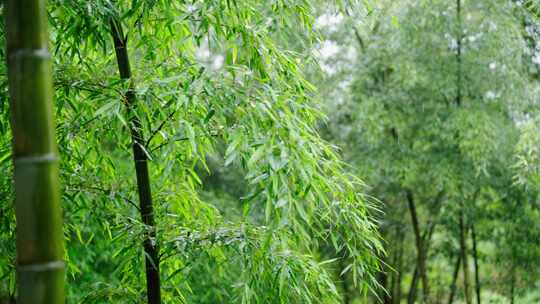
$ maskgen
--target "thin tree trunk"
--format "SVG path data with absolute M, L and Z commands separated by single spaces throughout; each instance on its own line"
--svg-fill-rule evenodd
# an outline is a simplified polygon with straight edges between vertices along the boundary
M 513 304 L 514 304 L 515 298 L 515 272 L 512 268 L 511 279 L 510 296 L 510 303 Z
M 123 33 L 121 23 L 116 21 L 111 21 L 111 33 L 113 38 L 120 77 L 124 80 L 129 82 L 129 88 L 124 97 L 124 102 L 128 111 L 129 126 L 131 135 L 139 198 L 139 209 L 143 223 L 146 225 L 146 233 L 144 237 L 143 244 L 145 255 L 146 281 L 147 289 L 147 298 L 149 304 L 157 304 L 161 303 L 160 290 L 159 259 L 159 248 L 156 241 L 156 229 L 154 219 L 154 213 L 152 201 L 151 188 L 148 166 L 148 158 L 144 146 L 145 142 L 141 122 L 135 113 L 137 102 L 131 71 L 127 47 L 127 38 Z
M 467 256 L 466 234 L 467 234 L 464 217 L 463 206 L 461 206 L 459 217 L 460 239 L 460 252 L 462 261 L 463 273 L 463 280 L 465 299 L 466 304 L 471 304 L 469 277 L 468 269 Z
M 423 263 L 425 268 L 427 273 L 427 259 L 428 258 L 431 240 L 437 224 L 437 219 L 439 215 L 440 211 L 440 206 L 442 199 L 444 196 L 444 191 L 440 191 L 435 198 L 433 203 L 437 208 L 436 214 L 433 215 L 428 227 L 424 232 L 421 237 L 423 248 Z M 420 274 L 418 271 L 418 267 L 419 263 L 418 262 L 412 277 L 411 285 L 409 290 L 408 303 L 414 303 L 416 300 L 416 294 L 418 287 L 418 281 Z M 427 274 L 426 272 L 426 280 L 427 278 Z
M 54 135 L 52 70 L 48 44 L 46 0 L 9 0 L 4 2 L 8 65 L 9 91 L 11 98 L 11 125 L 13 136 L 13 151 L 16 223 L 18 304 L 57 304 L 64 303 L 64 275 L 65 271 L 61 205 L 60 198 L 58 154 Z
M 480 274 L 478 257 L 476 232 L 475 230 L 474 219 L 470 219 L 470 225 L 472 245 L 472 249 L 475 277 L 475 286 L 476 300 L 477 304 L 481 304 L 481 291 Z M 476 202 L 480 189 L 479 189 L 474 193 L 471 206 L 476 207 Z
M 406 190 L 406 193 L 411 220 L 415 237 L 415 242 L 417 251 L 417 255 L 418 275 L 422 281 L 424 301 L 429 301 L 429 285 L 426 271 L 425 248 L 422 237 L 420 232 L 419 221 L 418 222 L 416 207 L 413 194 L 410 190 Z
M 391 266 L 392 268 L 393 266 L 393 271 L 390 275 L 390 285 L 388 290 L 389 296 L 388 296 L 390 300 L 389 304 L 393 304 L 394 302 L 396 283 L 396 276 L 398 271 L 399 271 L 397 266 L 398 262 L 397 262 L 399 251 L 399 244 L 397 249 L 393 250 L 393 252 Z M 396 232 L 396 237 L 395 242 L 399 242 L 399 239 L 397 239 L 398 236 Z
M 475 280 L 476 294 L 477 304 L 481 304 L 481 285 L 479 276 L 480 274 L 478 258 L 477 247 L 477 242 L 475 228 L 474 223 L 471 223 L 471 235 L 472 239 L 473 247 L 472 246 L 473 252 L 474 265 L 475 273 Z
M 350 304 L 352 299 L 351 299 L 349 283 L 347 279 L 347 275 L 345 272 L 341 277 L 341 283 L 343 292 L 342 301 L 343 299 L 343 304 Z M 345 263 L 345 257 L 341 257 L 339 261 L 340 271 L 341 273 L 345 269 L 347 265 Z
M 378 278 L 379 284 L 384 288 L 381 292 L 380 298 L 384 304 L 390 304 L 392 303 L 392 299 L 390 291 L 388 287 L 388 278 L 389 280 L 388 273 L 388 267 L 384 266 L 383 267 L 382 271 L 379 272 L 379 276 Z
M 388 276 L 387 272 L 384 270 L 380 272 L 379 273 L 378 278 L 378 282 L 382 288 L 380 295 L 379 300 L 382 300 L 382 303 L 386 304 L 390 303 L 387 301 L 391 300 L 387 292 L 388 292 Z
M 392 299 L 391 298 L 391 290 L 389 287 L 389 272 L 391 272 L 388 262 L 390 257 L 385 254 L 381 254 L 380 258 L 381 264 L 381 268 L 377 275 L 377 279 L 380 286 L 382 287 L 376 300 L 378 304 L 381 300 L 385 304 L 391 304 Z M 389 241 L 390 235 L 389 231 L 387 226 L 386 226 L 381 222 L 379 229 L 382 239 Z M 383 203 L 386 205 L 389 203 L 385 202 Z
M 414 270 L 412 280 L 411 279 L 411 284 L 409 290 L 407 301 L 408 304 L 414 304 L 416 301 L 416 294 L 418 278 L 418 267 L 416 266 Z
M 454 298 L 457 285 L 457 281 L 460 267 L 461 261 L 461 254 L 458 254 L 458 255 L 454 269 L 452 281 L 450 288 L 450 293 L 449 297 L 448 304 L 452 304 Z
M 398 238 L 399 236 L 399 241 L 398 239 L 399 244 L 395 268 L 396 270 L 394 287 L 393 289 L 394 293 L 392 297 L 393 301 L 393 304 L 398 304 L 401 302 L 402 292 L 402 277 L 403 269 L 402 265 L 403 265 L 404 242 L 404 236 L 403 229 L 399 229 Z
M 343 304 L 349 304 L 351 303 L 351 299 L 349 291 L 349 285 L 346 278 L 343 278 L 342 282 L 343 294 Z
M 456 15 L 458 31 L 457 36 L 457 43 L 456 64 L 457 62 L 456 79 L 457 82 L 456 87 L 457 91 L 456 96 L 456 102 L 457 106 L 460 106 L 462 102 L 462 90 L 461 92 L 462 86 L 462 44 L 463 36 L 462 38 L 461 4 L 461 0 L 456 0 Z
M 418 287 L 419 278 L 420 274 L 419 275 L 418 267 L 419 263 L 417 261 L 417 264 L 413 273 L 413 279 L 412 279 L 410 288 L 409 295 L 408 303 L 414 303 L 416 300 L 416 294 Z M 424 245 L 424 265 L 426 264 L 425 260 L 429 250 L 428 242 L 430 242 L 435 226 L 435 224 L 432 224 L 427 231 L 425 231 L 422 237 L 422 242 Z
M 401 275 L 402 269 L 403 247 L 403 227 L 399 225 L 395 225 L 395 238 L 397 245 L 394 256 L 393 257 L 392 266 L 394 269 L 393 274 L 392 272 L 391 286 L 389 291 L 391 300 L 390 303 L 393 304 L 399 303 L 401 295 Z
M 457 44 L 456 61 L 457 65 L 456 74 L 456 102 L 457 106 L 460 106 L 462 102 L 462 43 L 463 39 L 462 26 L 462 5 L 461 0 L 456 0 L 456 9 L 457 31 Z M 463 201 L 461 204 L 459 217 L 460 239 L 460 252 L 462 261 L 464 286 L 465 300 L 467 304 L 471 303 L 469 284 L 468 264 L 467 259 L 466 234 L 466 228 L 464 222 L 464 210 Z

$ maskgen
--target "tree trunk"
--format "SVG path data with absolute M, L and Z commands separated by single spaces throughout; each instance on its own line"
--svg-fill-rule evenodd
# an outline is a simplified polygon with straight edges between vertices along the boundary
M 135 113 L 137 102 L 131 71 L 127 48 L 127 38 L 123 33 L 121 23 L 117 21 L 111 21 L 111 33 L 113 38 L 120 77 L 124 80 L 129 82 L 129 88 L 124 97 L 124 102 L 128 112 L 128 119 L 132 142 L 133 154 L 137 181 L 139 200 L 139 208 L 142 220 L 146 227 L 146 235 L 144 236 L 143 245 L 145 253 L 146 282 L 147 288 L 147 298 L 149 304 L 157 304 L 161 303 L 160 290 L 159 259 L 159 248 L 157 244 L 150 181 L 148 167 L 148 157 L 145 151 L 145 142 L 141 122 Z
M 428 228 L 424 232 L 421 237 L 423 248 L 423 263 L 425 268 L 427 273 L 427 267 L 426 265 L 429 253 L 430 246 L 431 240 L 437 224 L 437 219 L 439 215 L 441 202 L 444 195 L 444 191 L 440 191 L 435 198 L 433 202 L 437 209 L 436 213 L 432 215 L 432 218 L 428 224 Z M 417 263 L 415 270 L 413 274 L 413 278 L 411 282 L 411 285 L 409 290 L 408 303 L 414 303 L 416 300 L 416 294 L 418 286 L 418 281 L 420 274 L 418 271 L 418 267 L 419 263 Z M 426 272 L 426 281 L 427 279 L 427 274 Z M 416 214 L 416 211 L 413 213 Z
M 13 150 L 15 201 L 16 216 L 17 272 L 18 304 L 55 304 L 64 303 L 64 237 L 62 229 L 62 213 L 60 199 L 58 154 L 54 135 L 52 70 L 48 44 L 46 0 L 9 0 L 4 2 L 8 65 L 9 90 L 11 98 L 11 125 L 13 136 Z
M 462 102 L 462 46 L 463 34 L 462 36 L 461 13 L 461 0 L 456 0 L 456 15 L 458 32 L 457 35 L 457 43 L 456 62 L 457 66 L 456 75 L 456 106 L 460 106 Z
M 343 296 L 342 295 L 343 304 L 350 304 L 352 300 L 351 298 L 350 291 L 349 283 L 347 279 L 347 273 L 343 273 L 343 275 L 341 275 L 341 281 Z M 344 271 L 347 266 L 345 262 L 345 257 L 341 257 L 339 260 L 340 272 L 341 273 Z
M 416 292 L 418 283 L 418 267 L 416 266 L 414 270 L 412 278 L 411 283 L 409 290 L 407 301 L 408 304 L 414 304 L 416 301 Z
M 450 287 L 450 293 L 449 297 L 448 304 L 452 304 L 455 294 L 457 283 L 458 276 L 461 262 L 461 254 L 459 254 L 456 261 L 453 274 L 452 283 Z
M 417 259 L 418 275 L 422 281 L 424 301 L 429 301 L 429 286 L 425 264 L 426 260 L 425 248 L 421 234 L 418 220 L 417 216 L 416 207 L 413 194 L 410 190 L 407 190 L 406 193 L 411 220 L 415 237 L 415 241 L 417 252 Z
M 379 272 L 379 276 L 378 279 L 379 283 L 383 288 L 383 290 L 381 290 L 380 298 L 384 304 L 391 304 L 392 300 L 390 291 L 388 287 L 388 272 L 389 270 L 383 264 L 383 269 Z
M 390 303 L 393 304 L 399 303 L 401 296 L 401 273 L 402 271 L 401 267 L 403 263 L 403 226 L 399 225 L 396 225 L 396 232 L 395 232 L 397 247 L 396 251 L 394 255 L 393 263 L 394 271 L 392 275 L 392 283 L 389 290 L 391 299 Z
M 471 234 L 473 246 L 473 256 L 474 262 L 475 276 L 475 280 L 476 294 L 477 304 L 481 304 L 481 285 L 479 276 L 480 274 L 478 258 L 477 247 L 477 242 L 474 223 L 471 223 Z
M 381 268 L 378 273 L 377 278 L 379 284 L 382 288 L 379 290 L 379 294 L 376 298 L 377 303 L 390 304 L 392 300 L 391 296 L 390 281 L 389 272 L 391 272 L 391 265 L 388 264 L 389 260 L 389 256 L 385 254 L 381 254 L 379 258 L 381 262 Z M 388 230 L 388 227 L 381 222 L 379 226 L 380 235 L 384 240 L 390 241 L 390 234 Z M 387 203 L 383 201 L 386 206 Z
M 398 245 L 394 266 L 395 270 L 394 277 L 392 281 L 392 304 L 399 304 L 401 300 L 402 292 L 401 286 L 402 280 L 402 276 L 403 268 L 402 270 L 404 247 L 404 238 L 403 227 L 396 226 L 396 234 Z
M 462 102 L 462 42 L 463 38 L 462 27 L 462 13 L 461 0 L 456 0 L 456 10 L 457 32 L 457 43 L 456 62 L 457 66 L 456 73 L 456 105 L 460 106 Z M 460 238 L 460 251 L 463 269 L 464 290 L 466 303 L 470 304 L 471 300 L 469 286 L 469 281 L 467 257 L 466 238 L 466 228 L 464 222 L 464 210 L 463 202 L 461 202 L 459 218 Z
M 460 239 L 460 252 L 462 261 L 463 273 L 463 280 L 465 299 L 466 304 L 471 304 L 469 277 L 468 269 L 467 256 L 466 236 L 467 232 L 466 230 L 464 217 L 463 206 L 461 206 L 459 217 Z
M 510 295 L 510 303 L 513 304 L 514 304 L 515 298 L 515 272 L 512 268 L 511 278 Z

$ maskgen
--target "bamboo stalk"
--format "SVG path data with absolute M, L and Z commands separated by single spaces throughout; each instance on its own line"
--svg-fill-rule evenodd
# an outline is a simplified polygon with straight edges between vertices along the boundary
M 161 303 L 160 287 L 159 261 L 159 248 L 155 241 L 156 235 L 155 228 L 154 214 L 148 165 L 148 157 L 144 149 L 145 141 L 141 122 L 134 112 L 137 102 L 134 85 L 132 81 L 132 76 L 129 58 L 127 48 L 127 39 L 123 33 L 121 23 L 113 20 L 110 25 L 114 44 L 120 78 L 129 82 L 130 87 L 125 96 L 125 102 L 128 112 L 129 127 L 131 135 L 139 198 L 139 209 L 141 216 L 143 222 L 147 227 L 143 242 L 145 254 L 145 263 L 148 304 L 157 304 Z
M 429 297 L 429 284 L 427 276 L 426 263 L 427 253 L 426 255 L 424 241 L 421 236 L 419 223 L 417 215 L 416 207 L 413 194 L 411 190 L 406 190 L 406 195 L 414 233 L 415 237 L 415 241 L 417 252 L 417 267 L 418 271 L 417 273 L 422 282 L 423 290 L 424 301 L 428 301 Z
M 457 259 L 455 264 L 452 278 L 452 282 L 450 286 L 450 293 L 448 301 L 448 304 L 452 304 L 454 299 L 456 289 L 457 285 L 457 280 L 458 278 L 461 261 L 462 256 L 460 255 L 462 254 L 458 254 Z
M 470 287 L 469 280 L 469 271 L 467 257 L 468 259 L 467 245 L 466 241 L 467 237 L 467 228 L 465 222 L 463 209 L 465 208 L 462 203 L 459 217 L 460 239 L 460 251 L 462 263 L 463 271 L 463 279 L 465 300 L 466 304 L 470 304 L 472 303 L 471 299 L 469 285 Z
M 393 301 L 393 304 L 397 304 L 401 303 L 402 293 L 402 279 L 403 269 L 402 264 L 403 266 L 404 244 L 404 240 L 405 236 L 403 227 L 397 226 L 396 232 L 398 243 L 398 250 L 396 262 L 395 267 L 396 271 L 395 272 L 395 289 L 393 289 L 394 293 L 392 297 Z
M 9 90 L 11 98 L 11 126 L 14 139 L 13 150 L 16 219 L 17 257 L 17 284 L 19 304 L 55 304 L 64 303 L 64 253 L 59 184 L 59 172 L 57 150 L 54 133 L 53 110 L 53 96 L 52 73 L 48 44 L 46 0 L 9 0 L 4 2 L 4 12 L 6 20 Z
M 472 248 L 472 252 L 474 265 L 475 277 L 475 282 L 476 300 L 477 304 L 481 304 L 481 292 L 480 273 L 478 257 L 477 242 L 475 223 L 474 219 L 471 219 L 470 228 L 471 232 Z M 481 190 L 477 190 L 473 195 L 472 206 L 475 207 L 477 198 L 480 191 Z
M 456 97 L 456 104 L 459 108 L 462 102 L 462 44 L 463 40 L 462 25 L 462 5 L 461 0 L 456 0 L 456 8 L 457 30 L 457 44 L 456 61 L 457 65 L 456 76 L 456 90 L 457 88 Z
M 481 291 L 480 274 L 478 256 L 477 245 L 477 241 L 474 223 L 471 223 L 471 235 L 473 246 L 472 248 L 473 252 L 473 256 L 475 275 L 475 285 L 477 304 L 481 304 Z

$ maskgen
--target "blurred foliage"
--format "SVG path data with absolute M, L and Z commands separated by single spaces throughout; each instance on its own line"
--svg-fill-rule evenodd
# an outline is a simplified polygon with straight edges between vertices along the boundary
M 427 276 L 431 286 L 427 299 L 422 294 L 422 283 L 417 283 L 416 302 L 429 303 L 448 302 L 456 256 L 460 254 L 460 235 L 459 218 L 463 213 L 469 256 L 469 289 L 474 293 L 473 241 L 477 246 L 483 300 L 489 302 L 487 294 L 498 295 L 507 303 L 513 298 L 518 304 L 527 293 L 536 289 L 540 281 L 539 231 L 536 224 L 540 219 L 538 199 L 538 76 L 538 18 L 535 1 L 372 1 L 368 4 L 320 9 L 317 21 L 325 39 L 317 45 L 322 69 L 311 68 L 310 79 L 321 88 L 319 97 L 324 103 L 330 120 L 320 126 L 325 138 L 341 148 L 340 153 L 369 186 L 367 193 L 382 202 L 385 213 L 379 219 L 379 226 L 385 240 L 387 275 L 379 275 L 379 281 L 390 292 L 390 300 L 383 292 L 378 295 L 386 303 L 405 302 L 413 289 L 411 281 L 418 265 L 414 233 L 409 220 L 413 212 L 418 219 L 427 259 Z M 462 270 L 460 270 L 455 301 L 464 301 Z M 406 193 L 411 193 L 417 206 L 415 211 L 409 208 Z M 472 241 L 470 230 L 474 227 L 477 239 Z

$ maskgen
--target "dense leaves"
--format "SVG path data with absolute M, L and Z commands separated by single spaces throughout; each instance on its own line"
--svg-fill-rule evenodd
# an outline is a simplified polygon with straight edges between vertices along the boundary
M 57 133 L 60 150 L 68 266 L 68 302 L 89 303 L 108 301 L 131 303 L 145 301 L 142 244 L 147 228 L 139 217 L 134 170 L 130 161 L 131 143 L 129 131 L 136 116 L 146 137 L 143 149 L 150 161 L 150 171 L 157 228 L 155 242 L 160 245 L 162 290 L 164 303 L 334 303 L 338 297 L 336 283 L 340 280 L 331 271 L 336 261 L 320 256 L 320 247 L 329 244 L 336 251 L 344 251 L 343 259 L 354 278 L 356 287 L 364 292 L 376 284 L 374 274 L 379 265 L 377 255 L 382 249 L 374 223 L 368 218 L 373 206 L 361 195 L 363 184 L 347 172 L 332 147 L 318 136 L 314 126 L 322 117 L 313 98 L 315 89 L 303 76 L 303 62 L 310 61 L 309 50 L 291 51 L 286 41 L 294 35 L 303 38 L 307 46 L 312 39 L 312 7 L 305 1 L 64 1 L 49 1 L 56 98 Z M 118 24 L 123 27 L 134 76 L 129 82 L 118 79 L 111 32 Z M 13 275 L 13 217 L 3 217 L 2 266 L 2 276 L 8 278 L 3 294 L 14 294 Z M 234 177 L 240 193 L 232 193 L 213 187 L 209 176 L 221 171 Z M 124 103 L 129 90 L 134 90 L 138 103 L 127 111 Z M 11 214 L 9 196 L 5 196 L 1 209 Z M 5 191 L 10 194 L 9 176 L 5 175 Z M 9 132 L 3 132 L 3 141 L 9 142 Z M 2 168 L 8 170 L 10 163 L 5 161 Z

